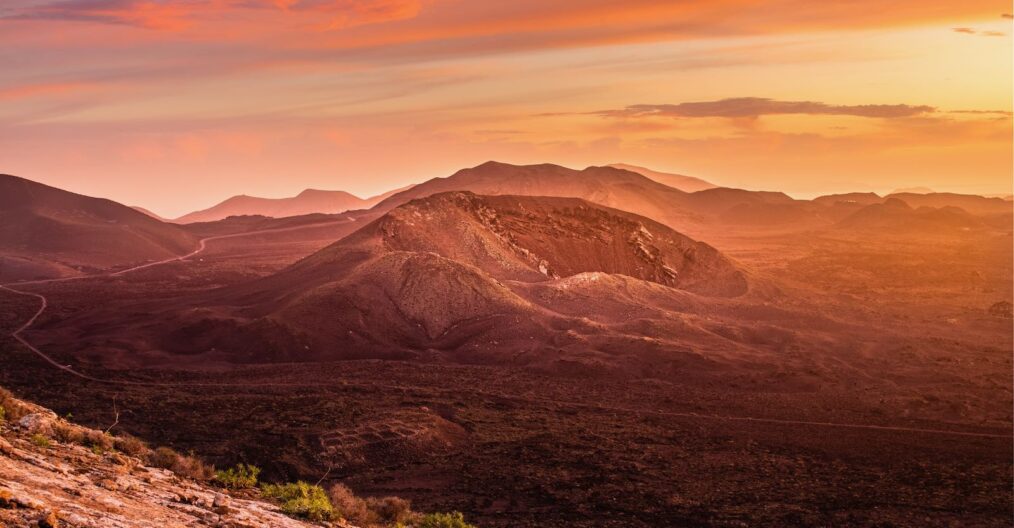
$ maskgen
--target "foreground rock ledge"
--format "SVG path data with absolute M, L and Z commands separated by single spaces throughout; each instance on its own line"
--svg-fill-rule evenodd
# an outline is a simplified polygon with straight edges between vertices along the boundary
M 97 454 L 82 446 L 63 443 L 50 439 L 48 446 L 39 445 L 39 438 L 33 436 L 59 420 L 51 411 L 24 402 L 32 412 L 15 422 L 0 425 L 0 527 L 166 528 L 170 527 L 279 528 L 316 526 L 285 516 L 269 503 L 232 497 L 223 492 L 180 477 L 167 470 L 145 466 L 140 460 L 115 452 Z M 351 526 L 341 523 L 327 526 Z

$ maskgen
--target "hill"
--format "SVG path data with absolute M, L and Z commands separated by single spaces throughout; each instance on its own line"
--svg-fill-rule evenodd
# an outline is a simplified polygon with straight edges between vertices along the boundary
M 934 234 L 967 230 L 983 227 L 982 220 L 960 208 L 951 206 L 937 208 L 931 207 L 914 208 L 898 198 L 889 197 L 882 203 L 868 205 L 856 211 L 839 222 L 837 227 L 842 228 L 875 231 L 882 234 L 889 234 L 901 232 L 919 232 Z
M 794 206 L 804 206 L 805 202 L 795 201 L 782 193 L 748 191 L 739 189 L 713 188 L 690 193 L 660 183 L 638 173 L 613 167 L 593 167 L 577 170 L 551 164 L 521 166 L 491 161 L 475 167 L 461 170 L 446 178 L 435 178 L 392 196 L 376 205 L 375 210 L 385 212 L 414 199 L 451 191 L 467 191 L 484 195 L 552 196 L 580 198 L 599 205 L 630 212 L 653 219 L 674 228 L 696 232 L 700 226 L 720 219 L 725 212 L 742 205 L 780 204 Z
M 704 180 L 694 177 L 657 171 L 643 167 L 621 163 L 615 163 L 607 166 L 637 173 L 658 182 L 685 192 L 694 192 L 714 188 L 718 186 Z
M 371 357 L 410 358 L 432 352 L 462 362 L 498 362 L 519 353 L 558 348 L 568 329 L 598 334 L 580 314 L 563 316 L 545 308 L 547 288 L 568 290 L 576 277 L 598 276 L 603 319 L 623 320 L 631 310 L 640 310 L 635 301 L 620 310 L 611 298 L 630 299 L 628 292 L 644 283 L 658 297 L 686 299 L 730 298 L 745 294 L 748 288 L 745 273 L 717 250 L 647 218 L 571 198 L 512 196 L 481 196 L 466 192 L 438 194 L 402 205 L 341 240 L 275 274 L 172 307 L 159 306 L 164 327 L 158 332 L 138 330 L 145 347 L 183 355 L 204 349 L 232 361 L 293 361 Z M 586 357 L 596 355 L 594 343 L 574 341 L 570 353 Z M 592 341 L 611 342 L 621 336 L 594 335 Z M 91 313 L 87 317 L 119 317 L 115 314 Z M 526 362 L 551 360 L 549 356 L 529 358 Z M 133 334 L 122 327 L 119 336 Z
M 242 195 L 232 197 L 207 209 L 190 213 L 173 220 L 177 223 L 185 224 L 220 220 L 233 216 L 264 216 L 277 218 L 318 213 L 330 214 L 369 207 L 370 202 L 343 191 L 327 191 L 308 189 L 294 197 L 286 198 L 264 198 Z
M 147 215 L 158 220 L 165 222 L 167 219 L 143 207 L 137 206 L 129 206 L 133 209 L 137 211 Z
M 110 200 L 89 197 L 69 192 L 10 175 L 0 175 L 0 281 L 49 278 L 173 257 L 194 250 L 197 245 L 197 237 L 172 224 L 167 224 L 138 211 Z
M 303 191 L 295 197 L 283 198 L 264 198 L 244 195 L 234 196 L 210 208 L 190 213 L 175 219 L 174 222 L 184 224 L 212 222 L 235 216 L 263 216 L 277 218 L 315 214 L 333 214 L 368 208 L 395 194 L 409 189 L 413 186 L 406 186 L 370 198 L 364 199 L 343 191 L 332 191 L 309 189 Z
M 1014 209 L 1011 202 L 997 197 L 988 198 L 983 196 L 952 193 L 897 193 L 886 196 L 887 199 L 894 198 L 901 200 L 915 208 L 924 207 L 942 208 L 947 207 L 955 207 L 960 208 L 974 215 L 1010 214 Z

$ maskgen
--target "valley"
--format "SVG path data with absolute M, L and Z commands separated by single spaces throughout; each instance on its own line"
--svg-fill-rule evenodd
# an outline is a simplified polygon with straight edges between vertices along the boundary
M 9 336 L 38 309 L 38 298 L 0 292 L 5 364 L 0 384 L 95 427 L 111 421 L 112 401 L 121 409 L 120 428 L 147 439 L 197 453 L 216 464 L 257 463 L 274 479 L 329 477 L 367 495 L 396 494 L 430 510 L 462 510 L 483 526 L 593 526 L 850 524 L 948 525 L 957 520 L 998 526 L 1007 514 L 1010 481 L 1010 321 L 989 313 L 991 305 L 1010 300 L 1011 232 L 985 230 L 961 234 L 904 230 L 875 237 L 845 229 L 721 228 L 708 240 L 744 273 L 752 292 L 724 297 L 689 293 L 636 277 L 566 267 L 565 253 L 552 257 L 560 278 L 539 270 L 539 261 L 511 261 L 508 255 L 552 254 L 545 245 L 538 251 L 520 234 L 552 224 L 517 225 L 505 207 L 518 199 L 449 195 L 427 224 L 451 238 L 434 238 L 408 225 L 428 202 L 419 202 L 353 236 L 371 217 L 352 214 L 325 221 L 286 219 L 197 228 L 207 247 L 195 256 L 116 274 L 22 286 L 47 298 L 48 308 L 23 336 L 86 379 L 55 368 Z M 272 284 L 299 285 L 291 276 L 327 263 L 310 283 L 345 274 L 335 257 L 370 240 L 387 248 L 433 251 L 494 277 L 519 306 L 539 306 L 525 325 L 552 312 L 551 334 L 503 322 L 464 327 L 480 344 L 392 345 L 337 360 L 266 352 L 292 350 L 292 343 L 260 339 L 258 349 L 168 349 L 150 345 L 168 315 L 204 304 L 222 318 L 230 298 L 255 306 Z M 614 256 L 595 265 L 586 255 L 573 265 L 605 270 L 623 263 Z M 475 239 L 482 233 L 500 233 L 476 245 L 478 254 L 451 241 Z M 497 259 L 482 261 L 508 232 L 511 243 Z M 548 203 L 522 201 L 529 216 Z M 444 332 L 424 329 L 423 341 Z M 568 329 L 572 317 L 590 321 Z M 459 211 L 453 204 L 486 204 Z

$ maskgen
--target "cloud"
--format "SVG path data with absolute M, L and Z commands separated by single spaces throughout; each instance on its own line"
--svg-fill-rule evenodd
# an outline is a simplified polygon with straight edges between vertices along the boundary
M 951 29 L 957 33 L 990 37 L 999 37 L 1006 36 L 1006 33 L 999 31 L 978 31 L 972 28 L 964 27 L 957 27 Z
M 921 105 L 917 106 L 902 104 L 836 105 L 819 102 L 807 101 L 781 101 L 765 98 L 747 97 L 701 102 L 687 102 L 676 104 L 641 104 L 628 106 L 622 109 L 600 111 L 595 114 L 610 117 L 631 118 L 654 117 L 689 118 L 712 117 L 735 118 L 753 118 L 765 115 L 788 114 L 824 115 L 843 115 L 876 118 L 889 118 L 910 117 L 935 112 L 935 107 Z
M 18 8 L 8 8 L 4 13 L 2 18 L 12 20 L 44 20 L 85 22 L 126 25 L 154 29 L 178 30 L 189 26 L 188 16 L 198 4 L 187 2 L 162 2 L 150 0 L 65 0 Z
M 0 19 L 15 20 L 39 20 L 85 22 L 130 26 L 158 30 L 180 31 L 202 24 L 225 26 L 229 17 L 243 19 L 252 14 L 258 14 L 252 24 L 266 31 L 283 14 L 296 15 L 301 14 L 315 17 L 320 28 L 336 29 L 415 17 L 421 9 L 421 0 L 62 0 L 18 6 L 0 10 Z

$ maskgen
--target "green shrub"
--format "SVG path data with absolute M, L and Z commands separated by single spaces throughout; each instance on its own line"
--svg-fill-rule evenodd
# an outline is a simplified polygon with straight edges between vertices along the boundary
M 465 522 L 463 514 L 459 512 L 454 512 L 450 513 L 436 513 L 424 515 L 417 528 L 476 528 L 475 526 Z
M 50 439 L 45 436 L 41 434 L 33 434 L 30 439 L 33 444 L 41 448 L 49 448 L 51 444 Z
M 333 506 L 324 490 L 319 486 L 300 481 L 295 483 L 279 484 L 266 484 L 262 486 L 263 495 L 278 501 L 283 512 L 292 516 L 302 517 L 312 521 L 324 521 L 331 520 L 336 517 Z
M 219 471 L 215 472 L 215 479 L 225 487 L 232 489 L 251 488 L 256 486 L 259 473 L 261 469 L 255 466 L 241 463 L 224 471 Z
M 4 425 L 6 418 L 6 410 L 4 407 L 0 406 L 0 425 Z

